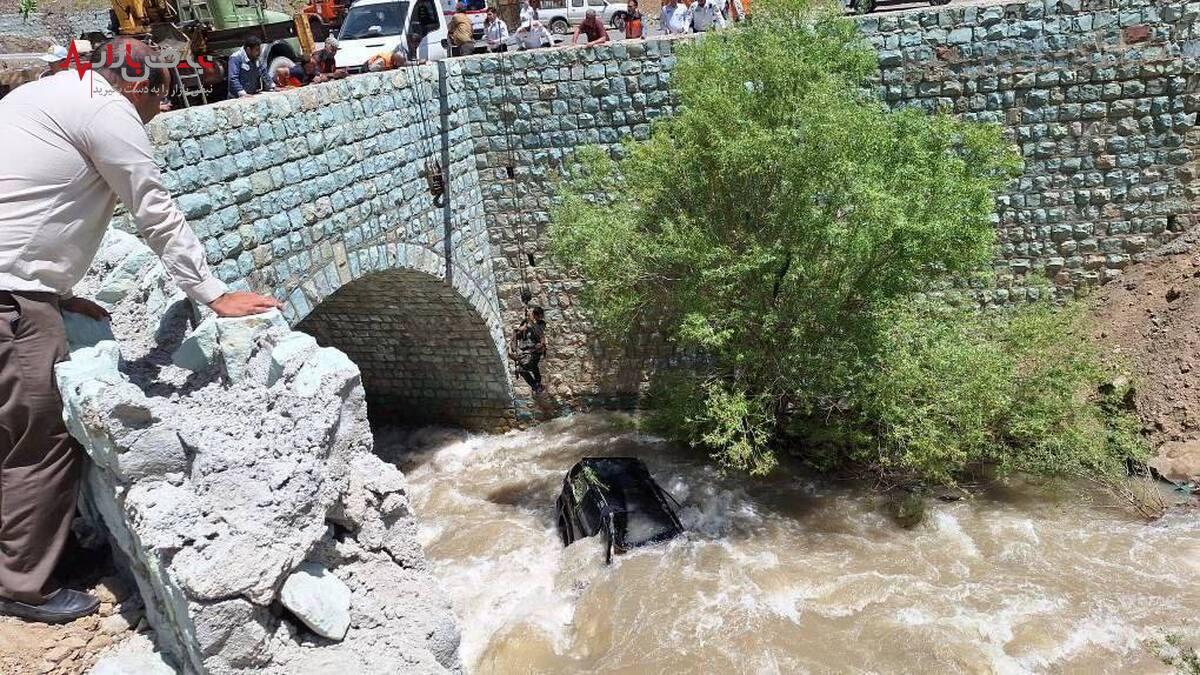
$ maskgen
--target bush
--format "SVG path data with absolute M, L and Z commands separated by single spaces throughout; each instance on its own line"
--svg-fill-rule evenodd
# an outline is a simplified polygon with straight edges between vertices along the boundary
M 648 322 L 700 361 L 696 370 L 660 381 L 651 398 L 651 428 L 703 449 L 724 465 L 758 474 L 772 469 L 779 449 L 804 440 L 803 453 L 822 469 L 859 461 L 884 474 L 905 474 L 946 484 L 976 464 L 1044 474 L 1111 470 L 1133 442 L 1122 421 L 1107 424 L 1103 407 L 1091 394 L 1104 375 L 1097 360 L 1064 334 L 1078 328 L 1073 316 L 1039 308 L 1001 316 L 913 306 L 912 298 L 932 285 L 977 274 L 991 259 L 996 234 L 991 219 L 994 192 L 1014 175 L 1020 161 L 997 127 L 909 109 L 892 112 L 871 93 L 876 60 L 851 23 L 834 15 L 804 9 L 790 0 L 761 0 L 754 21 L 682 46 L 672 81 L 679 99 L 676 115 L 656 122 L 648 141 L 626 143 L 618 161 L 597 148 L 580 153 L 552 214 L 551 244 L 555 258 L 587 279 L 582 298 L 600 331 L 617 337 Z
M 849 424 L 869 432 L 872 442 L 858 445 L 848 454 L 852 460 L 874 467 L 881 474 L 898 473 L 948 485 L 979 466 L 1005 474 L 1019 472 L 1045 476 L 1120 476 L 1126 472 L 1126 458 L 1142 459 L 1147 452 L 1134 415 L 1120 406 L 1126 391 L 1108 386 L 1114 377 L 1088 342 L 1080 306 L 1058 309 L 1043 305 L 1026 306 L 1010 311 L 981 314 L 938 306 L 911 304 L 886 313 L 890 327 L 872 363 L 851 394 Z

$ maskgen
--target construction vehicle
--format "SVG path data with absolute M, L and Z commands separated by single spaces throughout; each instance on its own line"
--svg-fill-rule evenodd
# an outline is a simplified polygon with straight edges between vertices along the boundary
M 293 16 L 265 9 L 264 0 L 111 0 L 111 34 L 136 37 L 191 59 L 181 58 L 173 73 L 176 80 L 174 104 L 186 106 L 205 104 L 226 97 L 226 64 L 229 56 L 241 47 L 245 37 L 253 33 L 261 38 L 263 46 L 260 59 L 272 74 L 279 65 L 289 65 L 309 56 L 314 48 L 313 29 L 314 16 L 302 12 Z M 84 35 L 94 42 L 106 36 Z
M 307 4 L 303 9 L 303 13 L 311 17 L 315 17 L 319 22 L 310 21 L 315 40 L 321 41 L 326 35 L 335 33 L 342 24 L 351 4 L 348 0 L 308 0 Z

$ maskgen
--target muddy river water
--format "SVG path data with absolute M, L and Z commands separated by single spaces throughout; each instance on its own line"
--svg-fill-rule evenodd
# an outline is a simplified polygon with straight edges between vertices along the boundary
M 910 532 L 895 525 L 874 495 L 856 487 L 839 487 L 783 474 L 758 481 L 723 475 L 700 457 L 632 431 L 627 418 L 605 415 L 558 420 L 529 431 L 482 437 L 437 430 L 379 432 L 379 451 L 406 469 L 424 544 L 463 624 L 462 660 L 471 673 L 523 673 L 1080 672 L 1168 672 L 1144 643 L 1168 631 L 1196 635 L 1200 607 L 1200 513 L 1176 513 L 1150 526 L 1102 504 L 1018 487 L 997 488 L 971 501 L 933 504 L 925 522 Z M 554 504 L 565 470 L 584 455 L 640 455 L 660 483 L 680 501 L 688 538 L 624 555 L 605 567 L 600 542 L 587 540 L 563 549 L 554 527 Z

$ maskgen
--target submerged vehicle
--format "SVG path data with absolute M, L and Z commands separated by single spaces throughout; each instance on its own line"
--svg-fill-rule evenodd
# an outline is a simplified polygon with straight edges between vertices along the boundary
M 564 546 L 586 537 L 603 534 L 607 540 L 606 561 L 611 562 L 612 555 L 626 552 L 634 548 L 671 539 L 683 533 L 683 527 L 676 513 L 677 502 L 654 481 L 646 466 L 640 459 L 628 457 L 589 457 L 581 460 L 566 474 L 556 507 L 557 527 Z

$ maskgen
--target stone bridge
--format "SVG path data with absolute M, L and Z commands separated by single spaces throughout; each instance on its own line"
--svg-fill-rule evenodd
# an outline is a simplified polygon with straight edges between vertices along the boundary
M 527 282 L 548 313 L 550 355 L 544 367 L 554 399 L 567 408 L 628 404 L 636 398 L 647 370 L 670 353 L 657 335 L 617 348 L 596 343 L 573 295 L 582 280 L 563 275 L 544 255 L 544 236 L 557 173 L 573 150 L 589 143 L 612 148 L 625 138 L 646 138 L 652 120 L 670 112 L 669 77 L 680 41 L 659 39 L 606 46 L 477 57 L 371 75 L 163 115 L 149 127 L 169 186 L 207 246 L 209 262 L 232 285 L 285 298 L 289 322 L 349 354 L 360 367 L 375 419 L 455 423 L 471 428 L 498 428 L 530 414 L 526 387 L 515 385 L 505 359 L 506 336 L 520 316 L 519 289 Z M 948 109 L 965 117 L 1003 124 L 1025 158 L 1025 173 L 997 198 L 997 286 L 982 293 L 984 302 L 1009 302 L 1043 294 L 1047 276 L 1061 295 L 1115 278 L 1144 252 L 1195 222 L 1197 211 L 1199 3 L 1134 0 L 1047 0 L 1024 3 L 948 6 L 940 9 L 860 18 L 860 27 L 880 53 L 879 88 L 890 105 Z M 421 173 L 435 161 L 448 167 L 448 199 L 436 207 Z

